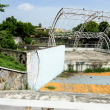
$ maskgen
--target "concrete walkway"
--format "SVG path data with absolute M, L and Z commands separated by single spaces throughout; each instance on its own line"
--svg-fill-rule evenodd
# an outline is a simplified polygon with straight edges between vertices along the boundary
M 33 107 L 37 107 L 42 108 L 40 107 L 46 108 L 50 108 L 61 109 L 82 110 L 95 110 L 93 109 L 100 110 L 109 110 L 110 108 L 110 95 L 106 95 L 92 94 L 80 94 L 76 93 L 60 92 L 56 92 L 38 91 L 31 90 L 29 91 L 14 91 L 10 90 L 8 91 L 0 91 L 0 105 L 5 105 L 17 107 L 26 107 L 24 106 Z

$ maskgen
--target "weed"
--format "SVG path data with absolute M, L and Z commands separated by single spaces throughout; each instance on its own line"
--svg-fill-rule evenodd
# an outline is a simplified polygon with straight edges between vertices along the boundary
M 110 68 L 102 68 L 92 69 L 88 68 L 83 72 L 88 73 L 97 73 L 106 72 L 110 72 Z
M 55 89 L 55 87 L 53 86 L 46 86 L 45 88 L 51 89 L 49 90 Z
M 72 51 L 77 51 L 75 49 Z
M 21 87 L 20 86 L 19 90 L 22 90 L 22 84 Z
M 30 90 L 32 88 L 29 88 L 29 84 L 27 82 L 26 85 L 26 90 Z
M 25 49 L 23 48 L 21 48 L 21 51 L 25 51 Z
M 71 69 L 67 70 L 64 72 L 72 73 L 76 73 L 78 71 Z
M 7 90 L 7 87 L 8 83 L 5 83 L 4 88 L 3 90 Z

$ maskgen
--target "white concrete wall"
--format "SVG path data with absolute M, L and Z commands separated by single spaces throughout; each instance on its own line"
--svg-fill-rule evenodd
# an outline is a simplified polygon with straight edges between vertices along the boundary
M 76 50 L 79 51 L 83 51 L 85 50 L 90 51 L 94 51 L 94 48 L 81 48 L 77 47 L 79 48 L 75 49 L 76 52 Z M 65 48 L 65 51 L 73 51 L 73 48 Z
M 14 40 L 16 44 L 20 42 L 22 43 L 23 42 L 21 37 L 14 37 Z
M 45 49 L 36 51 L 38 52 L 39 60 L 40 60 L 39 65 L 39 72 L 36 84 L 35 85 L 34 90 L 38 90 L 39 89 L 50 81 L 58 75 L 64 70 L 64 62 L 65 50 L 65 46 L 63 45 L 61 46 L 59 46 Z
M 49 48 L 36 51 L 30 52 L 27 53 L 27 64 L 28 80 L 29 86 L 32 88 L 30 89 L 37 90 L 39 89 L 46 84 L 58 75 L 63 71 L 64 71 L 64 68 L 65 46 L 63 45 L 55 47 L 53 47 Z
M 69 62 L 65 61 L 64 68 L 65 72 L 66 70 L 70 70 L 69 69 L 68 65 L 72 65 L 73 69 L 73 70 L 80 71 L 78 72 L 83 71 L 88 68 L 92 68 L 91 69 L 95 67 L 93 67 L 94 63 L 84 62 Z M 102 68 L 110 68 L 110 62 L 107 63 L 106 61 L 106 63 L 102 63 Z M 97 69 L 100 64 L 98 61 L 98 63 L 96 62 L 98 66 L 97 65 Z
M 106 53 L 109 53 L 110 55 L 110 50 L 100 49 L 95 49 L 95 51 Z

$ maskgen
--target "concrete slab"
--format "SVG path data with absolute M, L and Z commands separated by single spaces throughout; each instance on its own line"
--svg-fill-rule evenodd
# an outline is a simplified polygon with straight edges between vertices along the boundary
M 78 62 L 110 62 L 110 55 L 106 53 L 104 53 L 93 51 L 65 51 L 65 61 Z
M 64 109 L 81 110 L 95 110 L 93 109 L 100 110 L 109 110 L 110 106 L 110 95 L 106 95 L 92 94 L 79 94 L 63 92 L 57 92 L 35 91 L 29 90 L 31 91 L 15 91 L 17 92 L 10 90 L 12 91 L 0 91 L 0 105 L 4 105 L 17 106 L 23 107 L 24 106 L 37 107 L 54 108 Z M 28 101 L 26 98 L 28 95 Z

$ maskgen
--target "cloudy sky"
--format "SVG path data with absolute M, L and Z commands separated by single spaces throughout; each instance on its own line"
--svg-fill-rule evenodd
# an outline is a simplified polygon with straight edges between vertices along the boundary
M 43 27 L 47 27 L 51 26 L 54 19 L 58 11 L 63 7 L 73 8 L 80 9 L 84 8 L 88 10 L 90 10 L 105 11 L 110 12 L 110 0 L 0 0 L 0 3 L 5 4 L 9 4 L 9 7 L 5 8 L 5 12 L 0 12 L 0 23 L 8 17 L 11 17 L 13 15 L 17 20 L 18 21 L 26 22 L 30 22 L 34 25 L 36 26 L 37 25 L 41 22 Z

